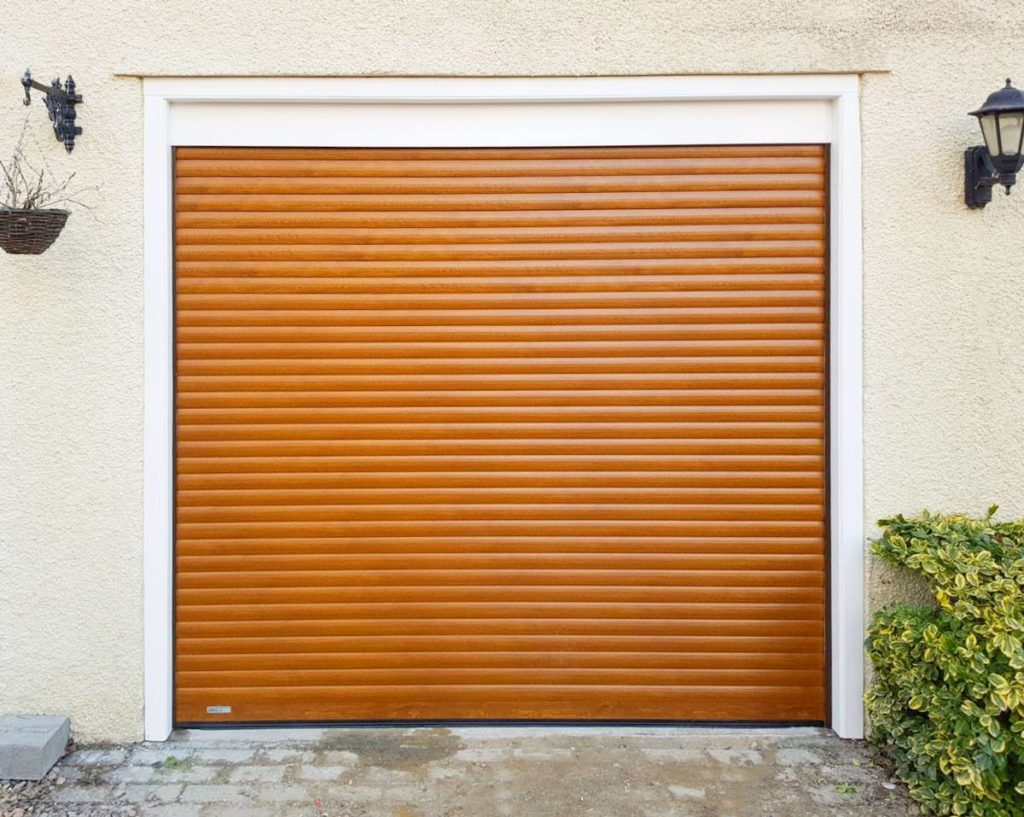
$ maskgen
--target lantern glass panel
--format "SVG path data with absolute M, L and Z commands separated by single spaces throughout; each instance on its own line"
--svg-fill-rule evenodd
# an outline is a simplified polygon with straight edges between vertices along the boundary
M 1000 155 L 1000 148 L 998 132 L 997 117 L 992 114 L 987 114 L 979 117 L 984 140 L 989 153 L 992 156 Z
M 1021 150 L 1021 138 L 1024 131 L 1024 112 L 1007 112 L 999 115 L 999 124 L 1002 152 L 1003 156 L 1011 156 L 1019 154 Z

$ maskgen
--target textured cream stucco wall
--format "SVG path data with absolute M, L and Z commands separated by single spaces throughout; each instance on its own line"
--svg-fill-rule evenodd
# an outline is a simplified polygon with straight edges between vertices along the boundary
M 0 155 L 7 155 L 25 116 L 18 79 L 27 65 L 42 79 L 72 70 L 86 99 L 80 114 L 85 133 L 70 159 L 51 138 L 42 105 L 31 108 L 30 132 L 55 170 L 74 170 L 82 186 L 99 186 L 92 212 L 76 212 L 55 248 L 39 258 L 0 256 L 0 711 L 68 712 L 81 740 L 138 739 L 142 728 L 142 417 L 143 369 L 141 75 L 585 75 L 858 72 L 863 74 L 866 518 L 923 507 L 976 510 L 999 500 L 1007 513 L 1024 514 L 1024 189 L 978 213 L 962 206 L 961 151 L 977 141 L 975 122 L 964 116 L 1009 74 L 1024 77 L 1020 45 L 1021 0 L 852 0 L 846 3 L 774 0 L 705 3 L 692 0 L 402 0 L 291 0 L 287 4 L 213 0 L 167 0 L 161 3 L 83 0 L 74 4 L 39 2 L 23 15 L 7 7 L 0 30 Z M 873 607 L 908 592 L 905 579 L 873 566 L 868 580 Z

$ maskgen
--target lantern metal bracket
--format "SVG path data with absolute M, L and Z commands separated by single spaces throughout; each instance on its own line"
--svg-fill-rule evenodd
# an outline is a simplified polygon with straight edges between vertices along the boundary
M 44 103 L 53 126 L 56 139 L 64 145 L 67 152 L 71 153 L 74 147 L 76 136 L 82 134 L 82 128 L 76 125 L 76 105 L 83 102 L 82 96 L 76 93 L 76 86 L 73 78 L 69 73 L 66 83 L 62 83 L 59 77 L 53 79 L 51 85 L 47 86 L 33 79 L 30 71 L 26 70 L 21 80 L 25 95 L 23 104 L 27 106 L 31 104 L 30 90 L 34 88 L 44 94 Z
M 965 201 L 968 207 L 974 209 L 984 208 L 992 199 L 992 188 L 1000 182 L 1000 177 L 991 161 L 987 148 L 982 145 L 971 147 L 965 150 Z

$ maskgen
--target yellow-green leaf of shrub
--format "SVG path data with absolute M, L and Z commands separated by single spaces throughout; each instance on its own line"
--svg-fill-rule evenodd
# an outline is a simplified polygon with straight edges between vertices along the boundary
M 897 771 L 925 812 L 938 815 L 961 814 L 971 817 L 1024 817 L 1024 521 L 997 522 L 990 511 L 984 518 L 923 513 L 917 518 L 898 516 L 880 522 L 884 532 L 871 546 L 880 557 L 924 575 L 936 600 L 937 607 L 892 606 L 875 614 L 865 645 L 875 666 L 875 680 L 866 697 L 873 738 L 894 761 Z

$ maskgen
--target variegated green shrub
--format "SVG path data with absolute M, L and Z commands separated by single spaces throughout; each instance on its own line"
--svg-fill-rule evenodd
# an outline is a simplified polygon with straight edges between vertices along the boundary
M 893 760 L 911 795 L 929 814 L 980 817 L 1024 817 L 1024 521 L 995 522 L 993 506 L 984 518 L 936 515 L 880 520 L 884 535 L 871 544 L 876 555 L 924 575 L 937 601 L 932 609 L 895 605 L 875 614 L 866 645 L 875 668 L 875 681 L 866 697 L 873 738 Z

